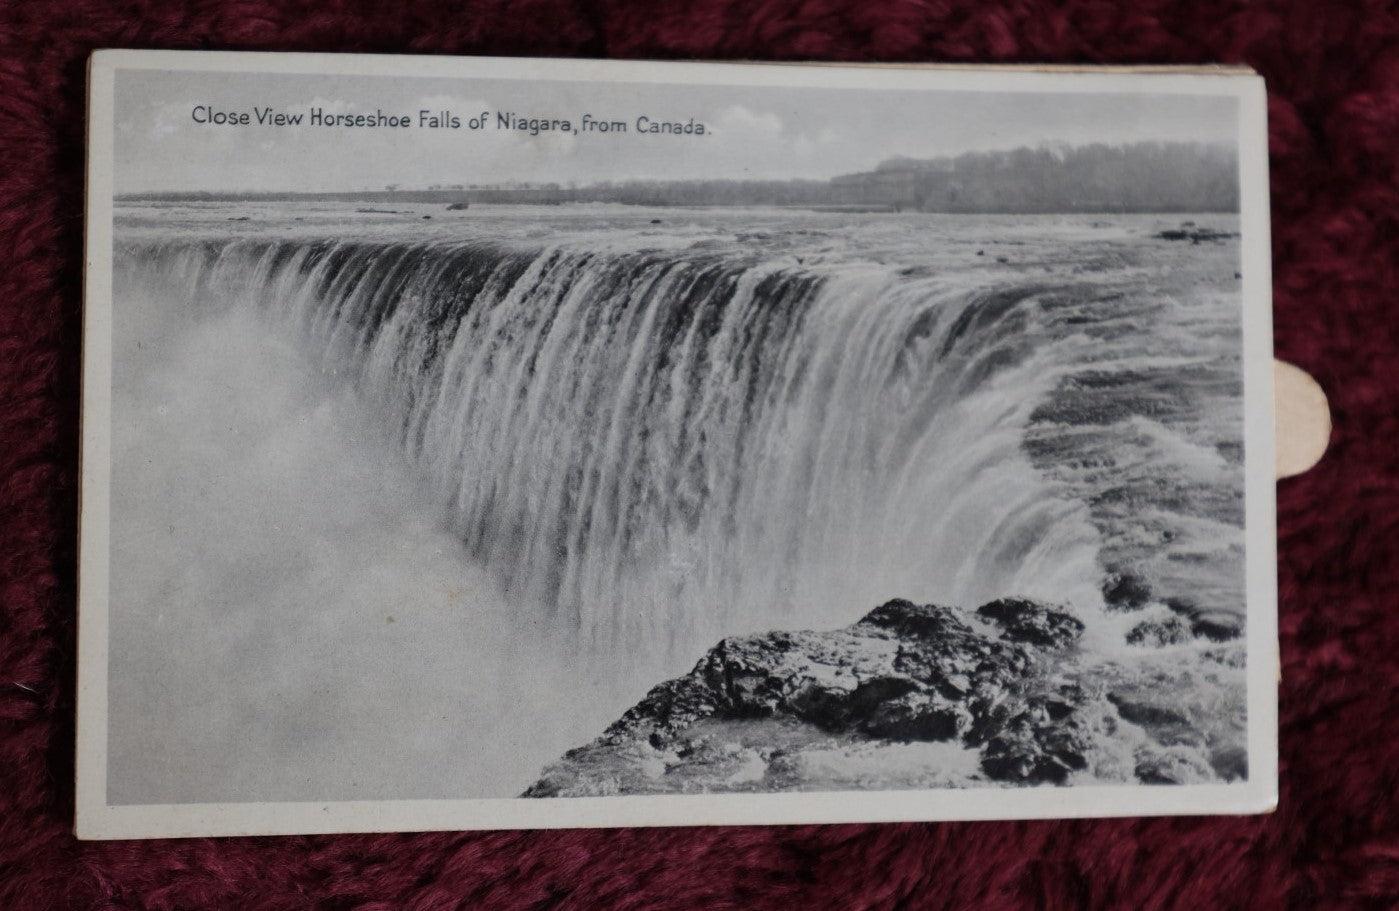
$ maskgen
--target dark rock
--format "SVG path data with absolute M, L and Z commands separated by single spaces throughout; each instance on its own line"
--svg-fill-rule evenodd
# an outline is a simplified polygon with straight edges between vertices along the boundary
M 1008 598 L 991 602 L 977 609 L 978 615 L 999 625 L 1003 630 L 1002 637 L 1013 641 L 1057 649 L 1066 647 L 1079 640 L 1084 628 L 1083 623 L 1062 609 L 1056 609 L 1030 600 Z
M 1223 232 L 1208 228 L 1198 228 L 1188 229 L 1182 226 L 1182 229 L 1169 229 L 1158 232 L 1155 236 L 1156 238 L 1170 241 L 1177 241 L 1190 240 L 1194 245 L 1205 241 L 1217 243 L 1240 235 L 1236 232 Z
M 918 682 L 910 678 L 901 676 L 889 676 L 868 679 L 860 683 L 845 701 L 847 710 L 856 717 L 865 715 L 883 705 L 904 699 L 910 693 L 918 692 L 921 688 Z
M 846 751 L 861 757 L 888 744 L 953 742 L 980 751 L 981 772 L 997 780 L 1027 784 L 1062 782 L 1074 771 L 1084 768 L 1087 738 L 1079 714 L 1085 696 L 1077 685 L 1050 682 L 1049 670 L 1081 635 L 1084 625 L 1064 608 L 1023 599 L 1005 599 L 983 606 L 976 614 L 999 630 L 995 636 L 975 629 L 959 609 L 894 600 L 880 606 L 852 626 L 826 633 L 780 632 L 722 640 L 687 675 L 658 685 L 591 744 L 570 751 L 526 792 L 526 796 L 646 792 L 758 786 L 753 776 L 789 775 L 803 766 L 804 750 Z M 725 725 L 749 725 L 741 731 L 760 731 L 769 742 L 735 744 L 720 737 L 734 735 Z M 777 753 L 771 738 L 783 739 L 782 760 L 773 772 L 768 763 Z
M 1204 649 L 1200 653 L 1201 658 L 1209 663 L 1232 669 L 1243 670 L 1246 666 L 1246 651 L 1235 643 L 1230 643 Z
M 1206 609 L 1187 599 L 1175 598 L 1167 598 L 1164 603 L 1173 611 L 1188 620 L 1191 633 L 1198 638 L 1206 638 L 1219 643 L 1239 638 L 1243 634 L 1244 622 L 1243 617 L 1230 611 L 1217 609 Z
M 1169 692 L 1143 692 L 1126 694 L 1115 692 L 1107 694 L 1107 700 L 1116 707 L 1118 715 L 1124 720 L 1142 727 L 1153 740 L 1164 746 L 1188 745 L 1193 746 L 1203 746 L 1205 737 L 1187 714 L 1175 705 L 1165 702 L 1172 698 Z
M 460 211 L 469 209 L 469 202 L 462 201 L 452 203 L 446 206 L 447 211 Z
M 1159 726 L 1171 724 L 1187 724 L 1185 717 L 1176 709 L 1133 700 L 1112 692 L 1107 698 L 1117 707 L 1119 714 L 1123 719 L 1142 726 Z
M 1192 617 L 1199 613 L 1199 608 L 1194 602 L 1186 598 L 1174 597 L 1168 597 L 1163 599 L 1163 603 L 1174 613 L 1188 617 Z
M 1178 784 L 1178 780 L 1169 774 L 1169 770 L 1162 768 L 1157 762 L 1139 762 L 1136 766 L 1134 772 L 1137 778 L 1144 784 Z
M 692 675 L 667 681 L 655 687 L 636 705 L 630 709 L 604 732 L 602 740 L 625 739 L 641 726 L 648 727 L 647 740 L 654 747 L 659 748 L 673 740 L 677 733 L 697 720 L 714 714 L 718 708 L 717 694 L 701 680 Z
M 1244 747 L 1236 745 L 1231 745 L 1218 748 L 1211 753 L 1210 764 L 1217 775 L 1227 781 L 1246 780 L 1248 776 L 1248 756 L 1247 751 Z
M 1134 774 L 1141 783 L 1169 785 L 1194 783 L 1212 780 L 1214 776 L 1213 771 L 1194 751 L 1171 749 L 1164 750 L 1146 749 L 1137 754 Z
M 1006 597 L 974 611 L 901 600 L 886 602 L 849 627 L 826 632 L 786 631 L 723 639 L 685 675 L 659 684 L 592 742 L 571 750 L 545 769 L 525 794 L 532 797 L 812 789 L 963 787 L 987 780 L 1022 786 L 1066 784 L 1083 772 L 1096 780 L 1180 783 L 1246 778 L 1248 756 L 1235 730 L 1220 723 L 1220 701 L 1241 698 L 1232 680 L 1242 671 L 1242 651 L 1235 643 L 1208 646 L 1221 655 L 1206 668 L 1183 666 L 1174 653 L 1141 651 L 1134 660 L 1089 664 L 1076 647 L 1085 629 L 1068 608 Z M 1191 603 L 1175 602 L 1174 615 L 1137 624 L 1142 641 L 1175 638 L 1195 620 L 1215 616 Z M 1118 570 L 1112 579 L 1121 602 L 1146 601 L 1145 584 Z
M 896 741 L 944 741 L 954 739 L 968 723 L 967 713 L 943 699 L 925 692 L 914 691 L 892 699 L 882 700 L 871 705 L 859 722 L 859 728 L 864 734 Z
M 794 715 L 826 730 L 839 731 L 861 724 L 861 720 L 874 715 L 884 703 L 893 704 L 920 688 L 915 681 L 904 676 L 892 675 L 865 679 L 852 690 L 818 685 L 799 686 L 787 703 Z
M 1198 637 L 1202 637 L 1218 642 L 1235 639 L 1241 636 L 1243 628 L 1242 618 L 1237 615 L 1222 611 L 1201 612 L 1191 620 L 1191 631 Z
M 896 599 L 874 609 L 857 623 L 855 627 L 872 627 L 892 632 L 904 637 L 934 644 L 950 637 L 957 638 L 973 635 L 971 628 L 960 618 L 959 613 L 950 608 L 933 605 L 916 605 L 906 600 Z
M 1071 717 L 1058 721 L 1036 720 L 1035 713 L 1027 712 L 1016 716 L 995 736 L 988 741 L 982 757 L 982 768 L 992 779 L 1027 784 L 1062 783 L 1074 772 L 1087 768 L 1088 739 L 1079 725 Z
M 1102 591 L 1105 603 L 1109 609 L 1123 611 L 1139 610 L 1149 602 L 1151 597 L 1151 590 L 1143 578 L 1131 570 L 1111 570 L 1103 582 Z
M 520 796 L 528 798 L 548 798 L 561 796 L 565 785 L 563 780 L 545 777 L 531 784 Z
M 1171 616 L 1163 620 L 1148 620 L 1134 626 L 1126 635 L 1126 640 L 1129 644 L 1161 647 L 1188 642 L 1193 638 L 1190 628 L 1179 617 Z

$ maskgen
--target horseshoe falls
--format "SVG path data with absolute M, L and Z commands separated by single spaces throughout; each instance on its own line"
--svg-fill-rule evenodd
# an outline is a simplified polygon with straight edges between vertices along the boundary
M 115 259 L 114 485 L 132 479 L 114 505 L 114 551 L 113 601 L 133 637 L 112 651 L 147 663 L 177 627 L 232 644 L 221 674 L 168 660 L 112 706 L 135 714 L 168 687 L 199 688 L 220 732 L 186 748 L 208 768 L 261 707 L 282 719 L 250 738 L 271 751 L 302 743 L 307 766 L 345 753 L 351 734 L 389 726 L 408 702 L 442 731 L 367 759 L 344 760 L 314 788 L 293 777 L 263 787 L 292 795 L 395 795 L 394 769 L 485 750 L 447 732 L 464 713 L 510 760 L 474 779 L 445 774 L 420 783 L 423 796 L 512 794 L 562 747 L 587 739 L 655 682 L 684 671 L 720 637 L 764 630 L 839 628 L 892 597 L 970 607 L 1010 594 L 1069 604 L 1087 624 L 1084 650 L 1108 662 L 1131 654 L 1133 629 L 1178 615 L 1236 633 L 1243 620 L 1242 407 L 1237 239 L 1195 246 L 1157 239 L 1163 217 L 865 215 L 576 206 L 576 211 L 475 207 L 470 212 L 354 213 L 346 205 L 134 204 L 122 212 Z M 312 719 L 296 693 L 317 686 L 345 693 L 341 719 Z M 162 453 L 188 452 L 187 473 L 162 468 Z M 1186 660 L 1212 643 L 1204 639 L 1177 647 Z M 1237 228 L 1230 216 L 1200 216 L 1221 229 Z M 194 761 L 169 779 L 195 781 Z

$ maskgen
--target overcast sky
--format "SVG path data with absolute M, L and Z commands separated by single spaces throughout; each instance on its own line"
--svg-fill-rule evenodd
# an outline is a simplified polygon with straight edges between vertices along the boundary
M 643 178 L 819 178 L 868 169 L 892 155 L 926 157 L 1037 144 L 1182 140 L 1233 143 L 1237 134 L 1237 101 L 1228 96 L 887 91 L 567 82 L 124 71 L 116 74 L 116 191 L 317 191 L 503 182 L 586 182 Z M 462 129 L 387 129 L 200 125 L 192 116 L 200 104 L 217 111 L 252 113 L 255 106 L 304 115 L 317 106 L 327 112 L 406 115 L 417 119 L 418 110 L 449 110 L 463 120 Z M 568 119 L 577 127 L 582 114 L 628 123 L 628 134 L 526 133 L 495 129 L 497 111 L 529 117 Z M 658 120 L 704 122 L 706 136 L 642 136 L 634 130 L 640 114 Z M 468 122 L 489 111 L 491 128 L 472 132 Z

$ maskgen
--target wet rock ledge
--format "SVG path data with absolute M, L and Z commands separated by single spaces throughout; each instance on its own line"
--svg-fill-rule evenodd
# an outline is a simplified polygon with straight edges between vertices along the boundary
M 1075 655 L 1084 626 L 1067 608 L 1022 599 L 1001 599 L 971 611 L 894 599 L 851 626 L 831 632 L 775 632 L 720 641 L 688 674 L 658 685 L 592 743 L 570 751 L 524 793 L 528 797 L 704 792 L 957 786 L 977 783 L 1060 784 L 1091 765 L 1119 768 L 1123 780 L 1166 782 L 1216 778 L 1205 759 L 1208 737 L 1194 728 L 1177 703 L 1157 713 L 1143 703 L 1140 687 L 1111 692 L 1107 676 L 1087 683 Z M 1137 736 L 1104 752 L 1104 742 L 1118 740 L 1125 711 Z M 1147 729 L 1161 719 L 1170 736 L 1154 740 Z

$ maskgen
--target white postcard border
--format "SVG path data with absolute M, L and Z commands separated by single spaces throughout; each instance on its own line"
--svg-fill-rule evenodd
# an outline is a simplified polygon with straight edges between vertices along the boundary
M 501 58 L 112 50 L 96 52 L 90 60 L 81 447 L 76 833 L 82 839 L 99 839 L 446 830 L 936 820 L 969 820 L 1256 813 L 1273 811 L 1277 802 L 1277 611 L 1270 260 L 1265 89 L 1261 79 L 1235 69 L 970 67 L 962 66 L 831 66 Z M 641 796 L 586 798 L 282 802 L 116 806 L 107 804 L 108 626 L 110 499 L 114 76 L 117 69 L 256 73 L 576 81 L 848 88 L 1230 95 L 1238 97 L 1244 324 L 1248 730 L 1249 778 L 1244 782 L 1204 785 L 1151 785 Z

